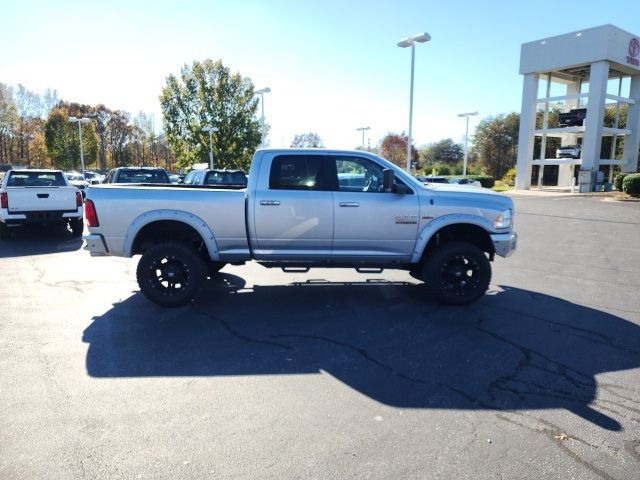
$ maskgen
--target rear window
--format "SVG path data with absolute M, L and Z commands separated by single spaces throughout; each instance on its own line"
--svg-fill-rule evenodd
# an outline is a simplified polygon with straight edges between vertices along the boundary
M 170 183 L 168 176 L 164 170 L 144 170 L 122 170 L 118 176 L 117 181 L 119 183 Z
M 9 178 L 7 182 L 7 187 L 63 187 L 67 185 L 61 172 L 39 172 L 9 172 Z
M 246 175 L 242 172 L 230 172 L 216 171 L 212 171 L 207 173 L 204 183 L 206 185 L 240 185 L 247 186 L 247 179 Z
M 282 155 L 274 157 L 271 167 L 269 187 L 273 189 L 302 190 L 322 190 L 322 172 L 323 156 L 317 155 Z

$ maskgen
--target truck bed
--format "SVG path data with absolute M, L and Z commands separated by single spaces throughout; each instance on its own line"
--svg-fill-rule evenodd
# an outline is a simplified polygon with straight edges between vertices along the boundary
M 92 186 L 90 196 L 94 204 L 98 218 L 109 218 L 109 222 L 101 223 L 99 229 L 104 238 L 108 251 L 114 255 L 122 255 L 123 244 L 126 245 L 126 233 L 130 226 L 146 221 L 144 217 L 147 212 L 161 210 L 187 213 L 202 221 L 214 235 L 218 250 L 221 256 L 229 255 L 233 256 L 248 255 L 249 251 L 245 220 L 245 189 L 223 189 L 207 186 L 186 186 L 166 184 L 140 185 L 109 185 Z M 104 210 L 103 198 L 108 206 L 108 214 Z M 180 208 L 175 208 L 179 201 Z

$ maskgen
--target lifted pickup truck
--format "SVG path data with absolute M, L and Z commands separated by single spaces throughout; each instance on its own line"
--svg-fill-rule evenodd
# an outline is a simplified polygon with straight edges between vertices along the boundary
M 142 254 L 137 269 L 137 280 L 142 292 L 152 301 L 163 306 L 183 306 L 195 297 L 207 275 L 215 275 L 226 263 L 241 264 L 252 259 L 267 267 L 278 267 L 286 271 L 305 271 L 313 267 L 354 268 L 363 273 L 381 272 L 385 268 L 409 270 L 414 277 L 424 280 L 429 290 L 441 301 L 448 304 L 465 304 L 475 301 L 485 293 L 491 278 L 490 262 L 496 254 L 505 257 L 515 251 L 517 236 L 512 230 L 513 204 L 511 199 L 487 189 L 449 185 L 426 186 L 386 160 L 365 152 L 351 151 L 266 149 L 255 152 L 246 189 L 217 188 L 213 186 L 155 185 L 101 185 L 89 189 L 85 209 L 90 235 L 85 236 L 86 248 L 94 256 L 114 255 L 127 257 Z
M 8 237 L 12 228 L 31 223 L 65 223 L 69 225 L 74 236 L 78 237 L 82 235 L 83 229 L 83 202 L 81 192 L 66 179 L 62 171 L 56 170 L 11 170 L 5 175 L 0 188 L 0 240 Z

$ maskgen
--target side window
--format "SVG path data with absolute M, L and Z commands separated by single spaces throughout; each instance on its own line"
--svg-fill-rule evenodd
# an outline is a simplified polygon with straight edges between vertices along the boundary
M 270 189 L 301 190 L 327 190 L 326 183 L 323 177 L 323 163 L 327 156 L 321 155 L 281 155 L 274 158 L 271 165 L 269 184 Z
M 188 173 L 183 182 L 185 184 L 189 184 L 187 185 L 193 184 L 193 180 L 197 172 L 195 170 Z
M 334 157 L 335 161 L 338 179 L 338 190 L 349 192 L 383 192 L 383 167 L 368 159 L 359 157 Z

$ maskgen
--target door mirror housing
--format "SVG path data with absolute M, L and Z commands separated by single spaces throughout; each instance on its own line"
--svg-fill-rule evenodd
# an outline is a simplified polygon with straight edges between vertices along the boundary
M 391 169 L 383 169 L 383 188 L 385 193 L 391 193 L 395 191 L 395 172 Z

